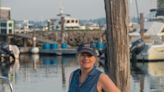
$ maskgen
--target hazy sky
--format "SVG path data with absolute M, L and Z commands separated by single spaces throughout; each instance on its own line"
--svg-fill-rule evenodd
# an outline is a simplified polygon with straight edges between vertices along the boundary
M 8 6 L 12 8 L 12 18 L 17 19 L 23 19 L 27 18 L 32 19 L 38 19 L 36 20 L 43 19 L 47 19 L 56 17 L 56 13 L 57 15 L 59 12 L 59 10 L 62 4 L 61 3 L 62 0 L 1 0 L 1 6 Z M 93 18 L 104 17 L 105 15 L 104 7 L 104 3 L 103 0 L 63 0 L 64 10 L 65 13 L 68 13 L 75 17 L 83 19 Z
M 129 6 L 130 16 L 135 16 L 136 17 L 137 16 L 136 7 L 136 2 L 134 1 L 137 1 L 139 13 L 144 13 L 144 16 L 147 16 L 149 12 L 149 10 L 153 8 L 157 8 L 157 0 L 129 0 Z
M 1 6 L 4 6 L 11 7 L 12 17 L 12 19 L 16 19 L 18 20 L 25 19 L 38 20 L 42 20 L 46 19 L 55 18 L 58 13 L 61 6 L 64 5 L 64 12 L 70 14 L 75 17 L 77 18 L 84 19 L 93 19 L 101 17 L 105 17 L 104 2 L 104 0 L 63 0 L 63 4 L 62 5 L 62 0 L 0 0 Z M 157 1 L 155 0 L 138 0 L 139 6 L 139 12 L 143 12 L 147 13 L 150 7 L 156 7 L 155 2 Z M 135 4 L 134 0 L 130 0 L 129 5 L 130 3 L 130 14 L 131 16 L 135 16 L 136 15 L 136 11 Z

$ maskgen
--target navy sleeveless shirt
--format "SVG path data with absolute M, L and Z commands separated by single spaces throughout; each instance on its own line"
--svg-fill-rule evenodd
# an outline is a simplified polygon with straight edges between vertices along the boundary
M 97 83 L 99 79 L 99 77 L 101 73 L 102 72 L 98 70 L 94 67 L 89 74 L 85 81 L 80 85 L 80 79 L 79 81 L 80 77 L 80 73 L 81 71 L 82 70 L 78 69 L 73 72 L 72 79 L 71 79 L 69 87 L 68 92 L 98 92 L 97 89 Z

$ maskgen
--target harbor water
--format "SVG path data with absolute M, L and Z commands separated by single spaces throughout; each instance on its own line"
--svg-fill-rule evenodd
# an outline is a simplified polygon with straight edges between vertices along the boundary
M 71 72 L 79 67 L 78 63 L 76 60 L 76 56 L 40 56 L 37 54 L 33 55 L 22 55 L 20 56 L 20 60 L 17 60 L 14 65 L 9 66 L 10 70 L 6 73 L 8 73 L 8 77 L 11 81 L 14 89 L 14 92 L 67 92 L 68 88 L 69 81 L 69 77 Z M 164 62 L 152 62 L 150 63 L 138 63 L 137 65 L 142 68 L 143 72 L 136 71 L 132 71 L 131 76 L 131 92 L 164 92 Z M 97 67 L 102 71 L 104 70 L 100 67 Z

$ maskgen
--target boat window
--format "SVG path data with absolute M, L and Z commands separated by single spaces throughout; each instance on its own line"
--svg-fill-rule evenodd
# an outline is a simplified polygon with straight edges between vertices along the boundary
M 147 32 L 149 30 L 145 29 L 144 28 L 144 32 Z
M 12 29 L 9 29 L 9 34 L 13 33 L 12 32 Z
M 56 29 L 61 28 L 58 26 L 56 26 Z
M 1 29 L 1 34 L 7 34 L 7 29 Z
M 12 27 L 12 23 L 9 23 L 9 27 Z
M 70 23 L 69 19 L 68 21 L 67 19 L 67 23 Z
M 1 23 L 2 28 L 3 27 L 6 27 L 8 25 L 5 23 Z

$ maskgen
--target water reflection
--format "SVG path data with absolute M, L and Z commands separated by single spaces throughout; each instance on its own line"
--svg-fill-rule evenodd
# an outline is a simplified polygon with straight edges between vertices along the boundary
M 10 61 L 7 56 L 7 58 L 3 57 L 5 58 L 1 58 L 0 63 L 0 75 L 5 77 L 9 77 L 8 76 L 10 70 L 10 67 L 14 65 L 15 61 L 14 60 Z
M 21 55 L 20 58 L 20 67 L 18 73 L 17 71 L 16 80 L 18 82 L 14 82 L 14 87 L 16 91 L 14 92 L 37 92 L 35 91 L 44 92 L 62 92 L 66 92 L 68 83 L 68 77 L 73 69 L 70 69 L 75 67 L 73 66 L 77 66 L 77 62 L 75 62 L 75 57 L 65 56 L 64 58 L 61 56 L 40 56 L 36 54 L 37 55 Z M 22 86 L 25 85 L 27 86 Z
M 61 68 L 62 72 L 61 70 L 62 74 L 62 82 L 64 89 L 66 86 L 66 79 L 65 72 L 64 59 L 62 59 L 62 56 L 57 57 L 60 58 L 57 60 L 61 61 Z
M 37 66 L 38 67 L 37 65 L 40 63 L 39 58 L 40 58 L 38 54 L 35 54 L 31 55 L 31 57 L 33 65 L 33 69 L 36 70 L 37 70 Z
M 164 62 L 150 62 L 152 63 L 148 62 L 150 63 L 138 63 L 137 66 L 142 69 L 145 73 L 147 73 L 152 76 L 164 76 Z
M 144 81 L 144 86 L 148 86 L 143 88 L 149 88 L 146 90 L 142 92 L 164 92 L 164 69 L 163 65 L 164 67 L 164 62 L 150 62 L 148 63 L 138 63 L 137 65 L 143 72 L 144 70 L 144 74 L 147 75 L 142 78 L 145 78 Z M 146 84 L 145 82 L 146 78 L 147 79 Z M 143 79 L 141 78 L 140 78 L 141 81 Z
M 76 62 L 75 56 L 63 56 L 65 57 L 59 56 L 40 56 L 36 54 L 34 55 L 21 55 L 20 57 L 20 61 L 16 61 L 15 64 L 10 66 L 10 70 L 8 72 L 8 76 L 11 81 L 12 81 L 14 88 L 14 92 L 46 92 L 67 92 L 67 91 L 69 80 L 70 73 L 78 67 L 79 67 L 78 62 Z M 155 62 L 151 63 L 138 63 L 137 66 L 144 72 L 133 71 L 132 75 L 131 76 L 131 92 L 164 92 L 164 62 Z

